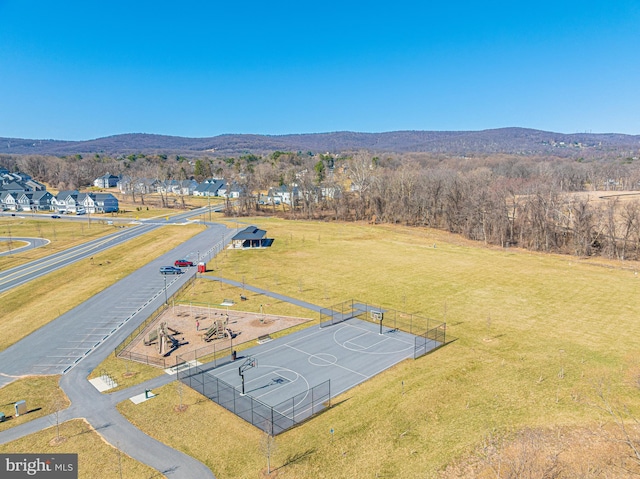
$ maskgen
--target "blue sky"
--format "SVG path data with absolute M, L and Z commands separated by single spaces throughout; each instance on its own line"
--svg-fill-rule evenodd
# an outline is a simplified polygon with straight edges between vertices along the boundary
M 376 132 L 400 130 L 477 130 L 516 126 L 566 133 L 587 132 L 640 134 L 640 2 L 622 0 L 613 2 L 571 1 L 398 1 L 384 3 L 353 1 L 200 2 L 119 1 L 100 2 L 0 0 L 0 137 L 83 140 L 123 133 L 149 133 L 203 138 L 228 133 L 283 134 L 341 131 Z

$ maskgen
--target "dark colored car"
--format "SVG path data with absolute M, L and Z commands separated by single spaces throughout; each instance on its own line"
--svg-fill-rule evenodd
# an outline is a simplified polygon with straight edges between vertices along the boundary
M 190 267 L 194 266 L 194 263 L 185 259 L 179 259 L 175 261 L 174 265 L 177 267 Z
M 163 274 L 181 274 L 182 270 L 178 267 L 172 266 L 161 266 L 160 269 L 160 273 Z
M 51 218 L 58 219 L 62 217 L 59 215 L 51 215 Z

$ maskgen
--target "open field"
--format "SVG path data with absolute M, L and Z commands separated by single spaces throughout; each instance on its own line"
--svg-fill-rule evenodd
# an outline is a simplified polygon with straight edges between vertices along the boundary
M 621 201 L 637 200 L 640 199 L 640 191 L 585 191 L 583 192 L 575 192 L 571 194 L 578 197 L 583 197 L 587 198 L 591 201 L 601 202 L 610 201 L 614 199 L 618 199 Z
M 251 251 L 226 251 L 220 256 L 214 273 L 325 306 L 352 298 L 446 321 L 448 333 L 460 339 L 428 356 L 404 362 L 333 400 L 334 407 L 316 418 L 275 438 L 277 446 L 271 462 L 279 478 L 434 477 L 440 469 L 480 445 L 487 436 L 504 434 L 524 428 L 587 427 L 607 418 L 598 405 L 598 384 L 605 384 L 606 395 L 614 404 L 625 404 L 631 414 L 640 415 L 638 390 L 640 337 L 637 264 L 528 253 L 514 249 L 483 248 L 452 235 L 425 229 L 354 224 L 294 222 L 263 218 L 241 220 L 267 230 L 267 236 L 276 239 L 271 249 Z M 119 409 L 147 433 L 207 463 L 219 478 L 255 478 L 267 463 L 260 450 L 261 432 L 190 390 L 182 392 L 187 412 L 173 412 L 180 399 L 175 383 L 162 389 L 158 398 L 136 406 L 124 402 Z
M 150 261 L 180 244 L 203 230 L 202 226 L 194 224 L 176 227 L 168 226 L 163 228 L 162 234 L 153 231 L 128 242 L 125 247 L 113 248 L 93 256 L 93 265 L 89 259 L 80 261 L 0 295 L 3 312 L 0 322 L 3 330 L 3 340 L 0 344 L 0 350 L 6 348 L 92 296 Z M 77 272 L 91 272 L 79 274 Z
M 50 428 L 4 445 L 0 445 L 0 453 L 33 453 L 37 454 L 56 453 L 78 453 L 78 477 L 84 479 L 110 478 L 145 479 L 166 477 L 164 475 L 120 452 L 116 448 L 104 441 L 102 437 L 83 420 L 74 420 L 60 424 L 59 435 L 55 424 Z M 62 440 L 56 440 L 59 436 Z
M 449 331 L 460 340 L 419 361 L 407 361 L 335 400 L 338 406 L 310 422 L 275 438 L 278 447 L 271 460 L 280 477 L 358 477 L 380 473 L 388 477 L 428 476 L 478 443 L 489 433 L 514 430 L 525 426 L 584 425 L 599 419 L 601 413 L 590 404 L 596 402 L 595 384 L 605 377 L 612 396 L 638 411 L 635 386 L 640 367 L 633 355 L 638 348 L 637 329 L 633 320 L 638 313 L 636 264 L 583 261 L 568 257 L 538 255 L 515 250 L 481 249 L 458 238 L 433 231 L 362 225 L 319 224 L 260 219 L 253 221 L 277 240 L 270 251 L 227 251 L 220 255 L 214 274 L 227 276 L 313 302 L 328 305 L 352 297 L 448 321 Z M 162 389 L 158 398 L 141 405 L 123 403 L 120 408 L 147 432 L 206 462 L 219 477 L 254 477 L 267 463 L 260 450 L 261 433 L 185 387 L 182 401 L 190 406 L 185 413 L 171 413 L 180 400 L 175 383 Z M 219 284 L 200 281 L 191 293 L 204 302 L 209 288 L 212 302 L 238 293 L 215 291 Z M 259 306 L 259 297 L 250 297 L 242 309 Z M 213 449 L 209 437 L 218 438 Z M 377 286 L 386 278 L 386 288 Z M 73 451 L 85 452 L 79 444 Z

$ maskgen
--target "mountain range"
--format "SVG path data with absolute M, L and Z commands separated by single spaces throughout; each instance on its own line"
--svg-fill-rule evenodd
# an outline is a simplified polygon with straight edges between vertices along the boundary
M 341 132 L 277 135 L 227 134 L 204 138 L 194 138 L 138 133 L 117 135 L 83 141 L 73 141 L 34 139 L 0 138 L 0 154 L 29 154 L 63 156 L 79 154 L 92 154 L 125 155 L 134 153 L 155 154 L 172 154 L 190 156 L 229 156 L 247 154 L 261 154 L 276 151 L 298 151 L 318 153 L 340 153 L 362 150 L 376 153 L 391 152 L 401 153 L 418 152 L 455 155 L 483 154 L 551 155 L 567 157 L 587 157 L 618 155 L 635 156 L 640 149 L 640 135 L 589 133 L 564 134 L 532 129 L 512 127 L 477 131 L 398 131 L 377 133 Z

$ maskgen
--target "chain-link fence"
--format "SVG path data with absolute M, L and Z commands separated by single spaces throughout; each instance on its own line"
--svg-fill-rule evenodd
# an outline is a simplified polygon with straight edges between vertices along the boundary
M 383 307 L 352 299 L 320 310 L 320 327 L 328 327 L 355 318 L 381 325 L 387 329 L 404 331 L 416 336 L 414 354 L 414 359 L 445 344 L 446 340 L 446 323 L 417 315 Z
M 153 357 L 146 355 L 135 353 L 130 349 L 137 339 L 144 334 L 148 333 L 153 324 L 168 308 L 168 304 L 163 304 L 151 314 L 130 334 L 115 348 L 114 353 L 115 356 L 152 365 L 163 367 L 173 366 L 175 361 L 168 359 Z M 171 300 L 187 288 L 193 285 L 196 276 L 190 278 L 171 296 Z
M 445 344 L 446 344 L 446 323 L 441 323 L 441 324 L 431 329 L 420 335 L 416 335 L 414 351 L 414 360 L 432 351 Z
M 186 363 L 177 372 L 178 380 L 265 432 L 273 436 L 285 431 L 329 407 L 331 395 L 330 390 L 330 379 L 304 392 L 290 398 L 274 406 L 269 405 L 247 394 L 242 394 L 238 389 L 213 375 L 209 372 L 215 368 L 215 364 L 199 365 Z

